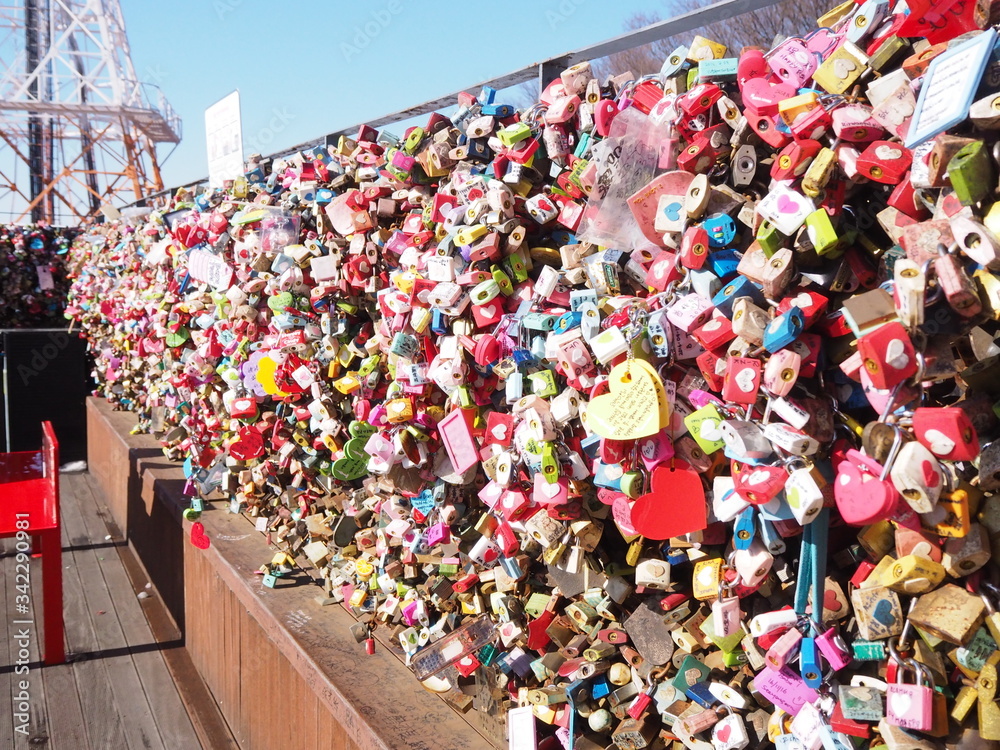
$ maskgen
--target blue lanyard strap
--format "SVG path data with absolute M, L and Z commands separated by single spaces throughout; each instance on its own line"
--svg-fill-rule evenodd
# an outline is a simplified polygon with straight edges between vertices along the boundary
M 818 623 L 822 622 L 822 611 L 825 594 L 825 584 L 827 557 L 829 509 L 823 508 L 813 522 L 804 527 L 798 574 L 795 593 L 794 608 L 797 614 L 805 617 L 810 588 L 812 592 L 813 612 L 813 620 Z

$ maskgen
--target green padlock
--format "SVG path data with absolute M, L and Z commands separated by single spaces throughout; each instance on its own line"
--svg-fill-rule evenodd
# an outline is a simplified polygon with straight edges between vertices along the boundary
M 948 174 L 956 195 L 963 206 L 969 206 L 977 204 L 989 196 L 995 181 L 992 165 L 991 157 L 983 141 L 976 141 L 965 146 L 957 152 L 948 164 Z
M 761 223 L 756 236 L 757 241 L 764 252 L 765 256 L 769 258 L 781 248 L 784 246 L 789 238 L 778 230 L 774 225 L 765 220 Z
M 541 445 L 541 466 L 543 477 L 550 484 L 557 482 L 560 474 L 559 469 L 559 463 L 556 456 L 555 447 L 552 442 L 543 442 Z
M 839 247 L 840 240 L 834 228 L 829 215 L 825 209 L 821 207 L 807 216 L 805 220 L 808 235 L 817 255 L 823 256 L 831 253 Z
M 643 492 L 644 482 L 642 473 L 637 470 L 631 470 L 624 473 L 621 478 L 621 491 L 628 497 L 632 499 L 638 498 Z

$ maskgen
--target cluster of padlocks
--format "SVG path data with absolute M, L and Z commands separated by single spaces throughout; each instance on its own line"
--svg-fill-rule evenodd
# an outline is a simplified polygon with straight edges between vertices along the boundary
M 222 498 L 249 516 L 280 550 L 261 570 L 271 586 L 305 559 L 323 573 L 323 603 L 340 603 L 356 614 L 359 648 L 375 649 L 374 630 L 387 634 L 424 685 L 467 709 L 475 692 L 507 710 L 510 748 L 735 748 L 984 747 L 1000 739 L 998 573 L 992 555 L 1000 527 L 1000 347 L 1000 204 L 997 199 L 1000 51 L 983 4 L 868 1 L 837 6 L 804 36 L 739 51 L 699 36 L 667 57 L 659 76 L 596 79 L 587 63 L 563 71 L 532 108 L 517 111 L 489 89 L 459 98 L 457 110 L 397 136 L 367 127 L 333 147 L 255 161 L 225 190 L 177 194 L 167 210 L 113 223 L 77 242 L 69 313 L 91 340 L 101 395 L 129 410 L 185 465 L 194 521 L 205 498 Z
M 69 285 L 64 268 L 64 259 L 76 232 L 36 226 L 0 225 L 0 324 L 0 328 L 17 328 L 59 326 L 64 322 L 63 314 Z

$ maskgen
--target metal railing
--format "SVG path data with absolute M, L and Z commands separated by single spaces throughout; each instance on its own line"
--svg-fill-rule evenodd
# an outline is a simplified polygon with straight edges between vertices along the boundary
M 455 105 L 459 95 L 463 93 L 476 93 L 486 86 L 499 90 L 537 79 L 540 92 L 565 69 L 579 63 L 600 58 L 704 27 L 719 21 L 736 17 L 777 4 L 783 0 L 719 0 L 719 1 L 588 46 L 553 57 L 416 105 L 328 133 L 323 136 L 271 153 L 267 158 L 280 158 L 302 151 L 335 144 L 341 136 L 353 135 L 364 125 L 376 128 L 400 122 Z M 195 188 L 208 183 L 208 176 L 149 195 L 122 208 L 146 205 L 147 201 L 170 195 L 182 188 Z

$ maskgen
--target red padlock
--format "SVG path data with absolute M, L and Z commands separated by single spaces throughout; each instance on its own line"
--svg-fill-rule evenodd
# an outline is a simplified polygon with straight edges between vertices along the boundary
M 680 264 L 690 270 L 697 270 L 703 267 L 708 255 L 709 240 L 707 231 L 699 225 L 686 228 L 682 238 L 680 252 Z
M 908 172 L 912 162 L 912 153 L 900 144 L 882 140 L 877 140 L 868 144 L 857 160 L 857 167 L 858 173 L 876 182 L 893 185 L 898 184 Z
M 889 390 L 917 372 L 918 366 L 915 349 L 904 326 L 897 321 L 892 321 L 865 335 L 858 339 L 858 351 L 862 358 L 864 367 L 873 385 L 880 390 Z
M 919 407 L 913 413 L 913 430 L 917 440 L 927 448 L 937 457 L 952 461 L 972 461 L 980 454 L 978 435 L 967 413 L 961 407 Z
M 816 140 L 799 140 L 788 144 L 775 158 L 771 168 L 771 177 L 775 180 L 789 180 L 797 178 L 805 172 L 812 160 L 823 146 Z

